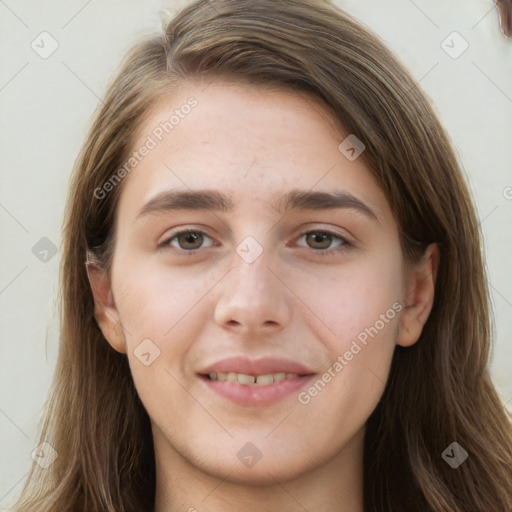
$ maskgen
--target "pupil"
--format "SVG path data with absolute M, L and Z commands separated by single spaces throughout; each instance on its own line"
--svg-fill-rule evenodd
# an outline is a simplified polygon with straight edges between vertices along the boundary
M 184 235 L 185 241 L 185 245 L 189 243 L 194 245 L 194 241 L 197 241 L 200 237 L 201 236 L 193 233 L 188 233 Z
M 314 242 L 321 242 L 326 240 L 331 236 L 325 233 L 318 232 L 314 232 L 312 235 L 314 238 Z

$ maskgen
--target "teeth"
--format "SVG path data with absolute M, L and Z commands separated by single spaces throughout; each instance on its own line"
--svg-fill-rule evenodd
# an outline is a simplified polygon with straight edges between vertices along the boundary
M 292 373 L 286 373 L 282 372 L 273 374 L 269 374 L 254 376 L 253 375 L 241 374 L 233 372 L 228 373 L 216 372 L 210 372 L 208 375 L 211 380 L 225 381 L 230 382 L 237 382 L 244 385 L 256 385 L 263 386 L 272 384 L 272 383 L 287 379 L 298 377 L 298 374 Z
M 237 377 L 237 382 L 241 384 L 251 385 L 254 384 L 254 378 L 252 375 L 238 374 Z
M 256 380 L 256 384 L 259 385 L 268 385 L 273 383 L 274 381 L 273 375 L 272 374 L 269 374 L 265 375 L 259 375 Z

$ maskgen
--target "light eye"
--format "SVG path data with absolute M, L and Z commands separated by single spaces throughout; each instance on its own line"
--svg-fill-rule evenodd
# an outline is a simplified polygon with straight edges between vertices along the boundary
M 175 247 L 179 250 L 186 252 L 191 252 L 197 249 L 201 248 L 202 243 L 205 238 L 212 240 L 211 238 L 203 232 L 198 230 L 188 229 L 174 234 L 174 235 L 166 240 L 160 245 L 164 247 L 169 245 Z M 178 245 L 177 248 L 173 241 L 176 240 Z
M 310 246 L 308 247 L 314 249 L 314 252 L 322 255 L 339 250 L 346 250 L 353 245 L 343 237 L 337 234 L 327 230 L 314 230 L 302 234 L 299 239 L 306 237 L 307 243 L 312 244 L 319 243 L 324 246 L 318 247 Z M 339 242 L 334 248 L 330 247 L 333 239 L 337 239 Z M 325 244 L 326 240 L 328 242 L 326 247 Z
M 300 245 L 302 247 L 311 249 L 315 254 L 320 256 L 332 254 L 338 251 L 347 250 L 354 245 L 340 235 L 327 230 L 312 230 L 300 235 L 299 240 L 306 238 L 307 246 Z M 207 239 L 211 241 L 209 247 L 219 245 L 201 230 L 187 229 L 176 233 L 162 242 L 158 247 L 165 248 L 170 246 L 184 253 L 190 253 L 197 252 L 198 249 L 204 248 L 203 240 Z M 333 248 L 331 245 L 334 239 L 339 241 Z M 314 244 L 320 243 L 321 247 L 315 247 Z

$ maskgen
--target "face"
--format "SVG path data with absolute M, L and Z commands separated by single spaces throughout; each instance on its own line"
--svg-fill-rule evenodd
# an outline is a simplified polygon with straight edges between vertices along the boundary
M 90 273 L 97 306 L 97 318 L 106 338 L 116 350 L 126 353 L 138 393 L 151 419 L 156 451 L 185 460 L 198 469 L 215 476 L 255 482 L 291 478 L 334 461 L 357 440 L 360 446 L 366 422 L 382 395 L 396 344 L 411 345 L 417 340 L 432 303 L 432 257 L 412 266 L 402 260 L 397 226 L 387 200 L 361 158 L 350 158 L 338 148 L 348 135 L 319 101 L 303 94 L 272 91 L 218 80 L 207 87 L 190 82 L 161 102 L 138 131 L 133 149 L 142 157 L 124 179 L 116 220 L 116 242 L 110 274 Z

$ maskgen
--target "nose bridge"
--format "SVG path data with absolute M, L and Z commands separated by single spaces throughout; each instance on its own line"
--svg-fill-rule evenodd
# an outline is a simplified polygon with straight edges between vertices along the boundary
M 291 310 L 286 292 L 286 288 L 274 274 L 272 267 L 275 260 L 275 250 L 265 247 L 264 235 L 259 235 L 261 242 L 253 236 L 246 236 L 235 248 L 232 263 L 232 267 L 220 291 L 221 295 L 216 303 L 215 318 L 219 324 L 236 324 L 240 328 L 255 329 L 270 325 L 281 328 L 289 321 Z
M 263 235 L 258 236 L 259 240 L 250 234 L 242 240 L 236 247 L 236 254 L 233 259 L 233 277 L 235 294 L 241 298 L 250 299 L 252 304 L 256 305 L 258 301 L 263 300 L 263 298 L 268 304 L 272 298 L 276 298 L 275 281 L 275 277 L 270 270 L 274 260 L 273 255 L 273 251 L 263 238 Z

